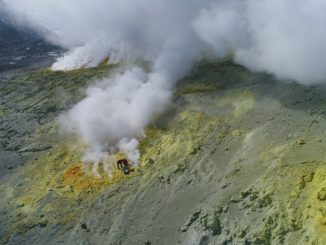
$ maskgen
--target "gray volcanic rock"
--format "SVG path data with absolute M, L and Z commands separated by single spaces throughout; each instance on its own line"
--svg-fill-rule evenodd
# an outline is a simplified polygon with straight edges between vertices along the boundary
M 204 63 L 191 76 L 181 82 L 176 90 L 173 106 L 146 129 L 147 138 L 140 145 L 142 166 L 125 176 L 116 169 L 111 180 L 101 170 L 102 178 L 95 177 L 88 167 L 81 164 L 80 159 L 83 147 L 78 138 L 59 135 L 53 122 L 58 114 L 83 97 L 82 87 L 97 74 L 106 74 L 109 69 L 101 67 L 65 73 L 61 72 L 39 71 L 9 80 L 6 87 L 8 95 L 0 107 L 1 118 L 2 150 L 23 155 L 33 151 L 33 158 L 19 160 L 25 164 L 8 170 L 0 181 L 0 242 L 4 244 L 201 244 L 325 244 L 326 209 L 325 205 L 326 169 L 325 145 L 326 119 L 325 89 L 321 86 L 307 87 L 291 82 L 281 82 L 266 74 L 255 74 L 231 62 Z M 24 84 L 30 88 L 17 90 L 14 82 Z M 10 158 L 2 157 L 5 164 L 10 163 Z M 59 84 L 62 90 L 57 93 L 55 87 Z M 66 101 L 57 97 L 64 93 Z
M 18 24 L 13 21 L 11 17 L 7 12 L 3 2 L 0 1 L 0 68 L 0 72 L 7 71 L 12 69 L 23 68 L 29 66 L 33 63 L 43 60 L 47 59 L 51 55 L 55 56 L 60 50 L 57 46 L 52 45 L 47 42 L 36 33 L 30 29 L 25 27 L 21 29 Z

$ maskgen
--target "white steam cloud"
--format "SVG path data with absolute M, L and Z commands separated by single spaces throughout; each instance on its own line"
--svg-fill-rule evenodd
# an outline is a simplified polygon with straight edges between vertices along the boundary
M 160 113 L 167 104 L 171 95 L 168 86 L 169 82 L 158 73 L 154 73 L 148 74 L 138 67 L 134 67 L 124 72 L 116 74 L 110 78 L 102 80 L 95 85 L 88 88 L 87 93 L 87 97 L 76 105 L 69 113 L 61 118 L 62 124 L 66 126 L 69 131 L 77 133 L 83 136 L 86 140 L 89 148 L 84 157 L 85 161 L 99 162 L 106 157 L 107 153 L 113 153 L 120 151 L 127 153 L 129 159 L 138 164 L 139 159 L 138 142 L 134 137 L 145 137 L 144 128 L 156 113 Z
M 35 29 L 43 28 L 42 32 L 48 40 L 67 49 L 67 53 L 56 61 L 52 68 L 59 70 L 67 70 L 83 67 L 96 66 L 109 56 L 110 62 L 126 61 L 130 64 L 134 64 L 138 61 L 145 61 L 149 66 L 149 73 L 135 65 L 131 65 L 126 69 L 88 88 L 87 97 L 61 118 L 69 131 L 81 134 L 89 147 L 85 155 L 85 161 L 100 162 L 115 151 L 124 151 L 136 164 L 139 160 L 138 143 L 137 138 L 144 137 L 144 129 L 157 113 L 161 113 L 168 104 L 172 89 L 177 80 L 188 74 L 194 63 L 202 58 L 203 54 L 209 53 L 209 57 L 221 57 L 229 52 L 233 52 L 235 61 L 255 71 L 266 71 L 284 79 L 293 79 L 305 84 L 321 83 L 326 81 L 326 2 L 322 0 L 181 0 L 58 0 L 54 1 L 34 0 L 4 0 L 8 5 L 18 13 L 29 17 Z

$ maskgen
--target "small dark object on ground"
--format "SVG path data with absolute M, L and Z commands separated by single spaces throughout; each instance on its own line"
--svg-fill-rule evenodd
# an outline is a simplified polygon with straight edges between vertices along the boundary
M 88 229 L 86 224 L 84 223 L 82 223 L 81 226 L 81 228 L 87 230 Z
M 117 161 L 117 168 L 122 171 L 125 175 L 128 175 L 130 173 L 130 169 L 131 163 L 130 164 L 126 158 L 124 158 Z

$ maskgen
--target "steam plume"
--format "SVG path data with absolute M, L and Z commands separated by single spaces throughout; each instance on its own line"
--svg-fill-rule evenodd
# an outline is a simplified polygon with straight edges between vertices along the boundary
M 203 53 L 210 52 L 212 57 L 221 57 L 230 51 L 234 52 L 235 61 L 255 71 L 266 71 L 284 79 L 293 79 L 305 84 L 320 83 L 325 81 L 326 73 L 324 66 L 326 62 L 326 2 L 322 0 L 189 0 L 92 0 L 58 0 L 54 1 L 32 0 L 5 0 L 7 4 L 18 13 L 29 17 L 30 26 L 37 30 L 43 28 L 42 34 L 50 41 L 67 49 L 67 53 L 53 64 L 53 69 L 66 70 L 97 65 L 108 56 L 113 63 L 123 60 L 131 64 L 124 70 L 96 83 L 88 88 L 86 98 L 79 103 L 60 119 L 62 124 L 70 131 L 81 135 L 89 147 L 84 157 L 85 161 L 101 162 L 108 155 L 117 151 L 125 151 L 136 164 L 139 160 L 138 143 L 137 138 L 144 137 L 144 129 L 149 122 L 168 105 L 173 85 L 190 71 L 194 63 L 202 58 Z M 135 64 L 140 60 L 150 64 L 150 71 L 146 72 Z

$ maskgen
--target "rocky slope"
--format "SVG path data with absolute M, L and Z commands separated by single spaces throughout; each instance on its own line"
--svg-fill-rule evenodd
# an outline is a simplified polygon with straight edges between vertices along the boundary
M 11 20 L 6 11 L 6 7 L 2 1 L 0 1 L 0 68 L 0 72 L 2 72 L 14 69 L 30 67 L 31 65 L 34 66 L 40 62 L 44 62 L 48 60 L 49 56 L 56 56 L 58 51 L 61 50 L 55 46 L 50 44 L 33 31 L 25 27 L 24 29 L 21 28 Z
M 215 63 L 204 63 L 189 77 L 181 81 L 175 92 L 173 104 L 164 115 L 160 115 L 147 130 L 147 137 L 141 144 L 141 166 L 127 177 L 116 171 L 112 180 L 102 173 L 102 178 L 94 177 L 89 168 L 79 161 L 83 147 L 79 139 L 60 134 L 55 120 L 57 116 L 83 97 L 83 89 L 88 82 L 109 72 L 113 68 L 105 66 L 66 73 L 45 71 L 38 71 L 9 78 L 1 82 L 0 127 L 1 132 L 0 239 L 3 244 L 225 244 L 326 244 L 326 190 L 325 119 L 326 105 L 323 87 L 305 87 L 292 82 L 279 81 L 266 74 L 255 74 L 229 61 Z

